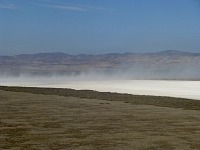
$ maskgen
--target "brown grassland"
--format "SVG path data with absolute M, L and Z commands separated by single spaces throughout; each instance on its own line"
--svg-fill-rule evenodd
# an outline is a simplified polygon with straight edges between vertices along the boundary
M 0 88 L 0 149 L 17 150 L 73 150 L 150 150 L 200 150 L 200 101 L 185 99 L 167 97 L 145 96 L 141 96 L 126 94 L 122 94 L 84 90 L 80 91 L 69 89 L 38 88 L 16 87 L 1 87 Z

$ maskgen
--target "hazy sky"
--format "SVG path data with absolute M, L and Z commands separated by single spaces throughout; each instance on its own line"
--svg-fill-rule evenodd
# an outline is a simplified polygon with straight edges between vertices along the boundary
M 200 0 L 0 0 L 0 55 L 12 55 L 24 53 L 55 52 L 65 52 L 71 54 L 78 54 L 82 53 L 91 54 L 112 53 L 119 52 L 150 52 L 166 50 L 175 50 L 195 52 L 200 52 Z

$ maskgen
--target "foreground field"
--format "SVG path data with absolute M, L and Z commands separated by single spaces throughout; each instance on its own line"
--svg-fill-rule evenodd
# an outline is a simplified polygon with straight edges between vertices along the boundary
M 37 89 L 1 87 L 0 94 L 0 149 L 14 149 L 51 150 L 65 149 L 80 150 L 91 150 L 95 149 L 104 150 L 130 149 L 143 150 L 192 150 L 190 149 L 199 150 L 200 148 L 200 111 L 196 110 L 187 110 L 179 108 L 171 108 L 154 106 L 145 104 L 141 105 L 136 105 L 122 99 L 121 101 L 108 99 L 104 100 L 78 98 L 67 96 L 69 94 L 75 93 L 78 97 L 81 97 L 81 91 L 65 90 L 65 95 L 61 96 L 53 95 L 56 93 L 61 95 L 61 91 L 53 92 L 53 89 Z M 143 97 L 145 99 L 152 100 L 158 98 L 163 99 L 169 99 L 171 98 L 156 97 Z M 99 97 L 103 94 L 114 98 L 111 93 L 100 93 Z M 92 91 L 82 91 L 82 98 L 85 97 L 83 93 L 87 93 Z M 184 102 L 182 99 L 172 99 L 175 101 Z M 119 98 L 123 98 L 124 95 L 118 95 Z M 136 102 L 133 95 L 132 99 Z M 31 94 L 35 92 L 39 94 Z M 138 97 L 141 101 L 142 97 Z M 47 93 L 50 91 L 51 95 Z

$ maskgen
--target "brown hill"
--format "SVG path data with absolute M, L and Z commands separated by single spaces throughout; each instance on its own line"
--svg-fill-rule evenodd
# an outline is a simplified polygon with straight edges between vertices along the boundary
M 153 53 L 122 53 L 124 54 L 115 53 L 96 55 L 88 55 L 84 54 L 78 55 L 71 55 L 63 53 L 49 53 L 29 54 L 25 54 L 13 56 L 0 56 L 0 75 L 4 75 L 9 76 L 24 74 L 34 75 L 71 74 L 79 74 L 83 72 L 100 72 L 111 73 L 122 72 L 126 73 L 133 74 L 135 78 L 146 78 L 145 75 L 151 78 L 160 78 L 158 77 L 166 78 L 170 76 L 170 78 L 187 78 L 191 78 L 195 79 L 200 77 L 200 53 L 192 53 L 169 50 L 161 52 Z M 186 77 L 181 77 L 180 74 L 181 74 Z M 176 74 L 179 73 L 179 76 Z

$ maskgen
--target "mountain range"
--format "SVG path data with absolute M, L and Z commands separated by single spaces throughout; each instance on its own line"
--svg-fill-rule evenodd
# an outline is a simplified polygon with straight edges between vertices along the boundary
M 200 79 L 200 53 L 196 53 L 184 52 L 172 50 L 163 51 L 152 53 L 114 53 L 95 55 L 79 54 L 81 55 L 71 55 L 64 53 L 57 52 L 53 53 L 24 54 L 12 56 L 0 56 L 0 76 L 18 76 L 22 74 L 31 75 L 70 75 L 77 75 L 82 73 L 93 72 L 103 72 L 107 74 L 115 74 L 120 72 L 120 74 L 124 73 L 129 74 L 129 77 L 136 78 L 146 79 L 147 78 L 164 78 L 168 79 L 175 78 L 173 79 L 179 78 L 183 79 L 185 78 Z

